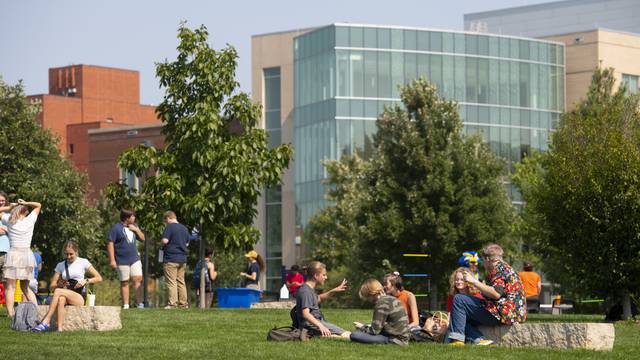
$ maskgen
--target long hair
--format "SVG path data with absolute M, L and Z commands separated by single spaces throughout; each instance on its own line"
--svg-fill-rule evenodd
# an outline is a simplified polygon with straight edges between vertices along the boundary
M 450 290 L 449 295 L 454 295 L 459 292 L 458 291 L 455 287 L 456 274 L 461 273 L 463 274 L 468 273 L 472 275 L 469 269 L 464 267 L 459 267 L 452 273 L 449 280 L 450 286 Z M 467 284 L 467 288 L 468 294 L 475 294 L 479 292 L 479 289 L 478 289 L 474 286 L 470 284 Z
M 20 216 L 22 215 L 26 216 L 28 213 L 28 207 L 27 207 L 23 205 L 17 205 L 12 209 L 10 214 L 9 223 L 14 224 L 18 221 Z
M 364 281 L 359 291 L 359 297 L 364 300 L 373 300 L 376 296 L 385 294 L 384 288 L 380 282 L 375 279 L 371 278 Z
M 264 258 L 259 254 L 258 254 L 256 258 L 256 260 L 259 266 L 260 271 L 263 272 L 264 272 L 266 267 Z
M 399 273 L 397 272 L 393 272 L 395 273 L 390 273 L 385 275 L 383 280 L 385 284 L 388 280 L 389 281 L 391 285 L 399 291 L 403 291 L 404 287 L 402 283 L 402 279 Z

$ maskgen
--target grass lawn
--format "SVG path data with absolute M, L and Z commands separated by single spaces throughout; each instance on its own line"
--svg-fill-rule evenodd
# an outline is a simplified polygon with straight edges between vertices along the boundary
M 407 347 L 356 344 L 333 339 L 316 339 L 303 343 L 274 343 L 266 341 L 266 333 L 273 325 L 286 325 L 288 321 L 288 310 L 244 310 L 226 309 L 196 310 L 130 309 L 122 313 L 123 329 L 119 331 L 105 332 L 79 332 L 35 334 L 10 331 L 8 317 L 0 317 L 0 351 L 3 359 L 57 359 L 61 358 L 84 359 L 188 359 L 192 358 L 237 359 L 251 358 L 262 359 L 370 359 L 385 358 L 408 359 L 549 359 L 640 359 L 640 325 L 632 323 L 616 323 L 616 340 L 613 352 L 600 352 L 581 350 L 510 349 L 497 347 L 483 348 L 468 346 L 461 348 L 453 348 L 440 344 L 412 344 Z M 323 312 L 330 321 L 349 329 L 352 321 L 370 321 L 370 310 L 336 310 L 328 309 Z M 573 315 L 558 316 L 530 315 L 530 321 L 542 322 L 555 321 L 578 322 L 599 322 L 602 317 Z

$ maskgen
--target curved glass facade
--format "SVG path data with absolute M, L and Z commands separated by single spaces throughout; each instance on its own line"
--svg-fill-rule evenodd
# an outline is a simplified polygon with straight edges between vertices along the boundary
M 532 149 L 546 150 L 549 135 L 564 108 L 564 45 L 552 42 L 484 34 L 359 25 L 335 24 L 296 37 L 294 41 L 294 69 L 296 216 L 297 224 L 305 226 L 312 215 L 325 204 L 323 180 L 326 176 L 321 161 L 358 151 L 366 157 L 371 153 L 372 135 L 376 130 L 375 121 L 384 106 L 399 102 L 398 87 L 420 77 L 430 80 L 444 97 L 458 101 L 466 133 L 480 133 L 496 154 L 506 159 L 510 168 Z M 514 202 L 520 201 L 519 194 L 506 185 Z

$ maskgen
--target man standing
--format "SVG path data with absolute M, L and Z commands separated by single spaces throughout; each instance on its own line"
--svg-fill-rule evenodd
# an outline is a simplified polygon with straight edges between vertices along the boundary
M 187 291 L 185 283 L 185 273 L 187 257 L 187 246 L 190 235 L 188 229 L 183 225 L 178 222 L 176 215 L 173 211 L 166 211 L 163 216 L 163 220 L 166 226 L 161 237 L 161 244 L 163 253 L 164 273 L 167 285 L 168 297 L 168 303 L 165 309 L 170 309 L 178 307 L 183 308 L 188 308 L 187 299 Z
M 145 235 L 135 224 L 135 214 L 133 210 L 126 209 L 122 209 L 120 215 L 120 222 L 113 225 L 109 231 L 107 247 L 110 264 L 113 269 L 117 269 L 117 271 L 121 286 L 122 308 L 129 309 L 129 278 L 133 281 L 134 289 L 138 308 L 144 308 L 142 288 L 141 286 L 143 278 L 142 266 L 136 245 L 136 240 L 145 241 Z
M 523 271 L 519 272 L 518 274 L 520 277 L 523 284 L 527 302 L 528 309 L 531 310 L 537 311 L 539 307 L 539 297 L 541 290 L 541 279 L 540 275 L 533 271 L 533 265 L 528 262 L 524 262 L 523 267 Z

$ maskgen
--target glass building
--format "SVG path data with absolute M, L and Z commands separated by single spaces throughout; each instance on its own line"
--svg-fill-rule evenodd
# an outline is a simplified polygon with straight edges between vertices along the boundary
M 532 149 L 546 150 L 549 135 L 564 108 L 564 45 L 553 42 L 496 35 L 381 26 L 335 24 L 302 34 L 294 39 L 295 169 L 295 196 L 297 225 L 304 227 L 317 210 L 325 205 L 323 180 L 327 175 L 320 161 L 359 151 L 366 157 L 371 153 L 372 135 L 376 130 L 375 120 L 385 106 L 400 102 L 398 87 L 422 76 L 436 85 L 441 95 L 458 102 L 466 133 L 480 133 L 496 154 L 507 160 L 510 168 Z M 507 190 L 515 203 L 521 202 L 520 195 L 507 184 Z
M 267 189 L 259 204 L 255 225 L 263 234 L 257 248 L 267 258 L 267 276 L 264 285 L 269 291 L 281 287 L 281 268 L 290 266 L 305 258 L 304 229 L 311 217 L 325 205 L 323 180 L 327 175 L 321 161 L 359 152 L 366 158 L 372 153 L 372 136 L 376 130 L 376 119 L 386 106 L 399 103 L 399 87 L 421 76 L 435 84 L 443 96 L 458 102 L 466 133 L 480 133 L 496 154 L 507 160 L 509 173 L 515 164 L 533 149 L 546 150 L 549 136 L 565 106 L 565 49 L 562 43 L 509 36 L 400 27 L 347 24 L 333 24 L 325 27 L 259 35 L 252 37 L 252 95 L 254 100 L 263 104 L 263 126 L 269 134 L 270 146 L 293 142 L 295 149 L 295 160 L 284 174 L 282 187 Z M 509 183 L 504 186 L 516 205 L 522 200 Z

